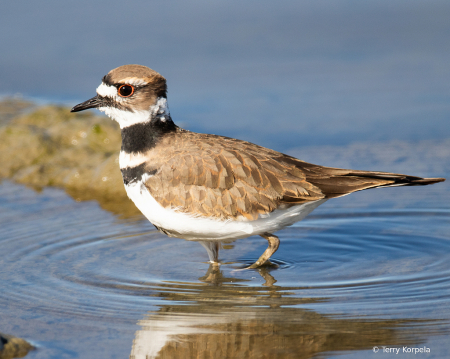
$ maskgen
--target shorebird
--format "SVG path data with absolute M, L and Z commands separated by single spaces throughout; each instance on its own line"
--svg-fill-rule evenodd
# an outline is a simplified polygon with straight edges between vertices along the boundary
M 96 107 L 120 124 L 122 140 L 119 162 L 127 194 L 137 207 L 159 231 L 169 236 L 198 241 L 206 248 L 211 262 L 218 263 L 219 242 L 259 235 L 268 241 L 268 247 L 256 262 L 247 268 L 256 268 L 264 264 L 278 248 L 280 241 L 273 233 L 302 219 L 327 200 L 362 190 L 381 187 L 427 185 L 442 182 L 445 178 L 425 178 L 393 173 L 342 169 L 310 164 L 290 156 L 249 142 L 217 135 L 196 133 L 180 128 L 172 121 L 167 102 L 167 87 L 165 78 L 150 68 L 139 65 L 125 65 L 112 70 L 105 76 L 96 91 L 96 96 L 73 107 L 71 113 Z

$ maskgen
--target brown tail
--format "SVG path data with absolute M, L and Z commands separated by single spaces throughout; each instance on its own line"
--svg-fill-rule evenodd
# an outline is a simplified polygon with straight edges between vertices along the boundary
M 299 167 L 301 166 L 306 176 L 307 181 L 318 187 L 327 198 L 339 197 L 353 192 L 371 188 L 389 187 L 396 186 L 411 186 L 428 185 L 444 181 L 444 178 L 424 178 L 413 176 L 384 172 L 363 171 L 342 169 L 318 166 L 306 163 L 302 163 Z
M 376 187 L 404 186 L 428 185 L 433 184 L 445 181 L 445 178 L 424 178 L 418 177 L 399 174 L 376 172 L 352 171 L 353 172 L 348 174 L 348 176 L 355 175 L 359 177 L 370 178 L 378 180 L 385 180 L 393 182 L 389 184 L 382 184 Z M 357 172 L 354 174 L 352 173 Z

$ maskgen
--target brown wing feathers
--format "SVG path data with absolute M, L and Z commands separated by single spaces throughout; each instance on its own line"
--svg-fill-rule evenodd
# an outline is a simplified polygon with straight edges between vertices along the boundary
M 444 179 L 425 179 L 409 176 L 379 172 L 370 172 L 346 170 L 312 165 L 289 156 L 246 142 L 213 135 L 206 135 L 189 132 L 180 129 L 149 152 L 149 167 L 158 171 L 146 181 L 146 185 L 153 197 L 164 207 L 169 207 L 195 215 L 225 219 L 252 220 L 257 219 L 260 214 L 267 214 L 278 208 L 325 198 L 337 197 L 363 189 L 393 185 L 423 185 L 441 181 Z

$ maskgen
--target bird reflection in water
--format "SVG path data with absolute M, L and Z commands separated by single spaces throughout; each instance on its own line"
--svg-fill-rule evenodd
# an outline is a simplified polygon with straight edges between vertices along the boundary
M 171 282 L 173 290 L 161 292 L 161 296 L 171 304 L 161 304 L 159 310 L 150 312 L 137 324 L 142 327 L 136 333 L 129 359 L 173 358 L 312 358 L 322 353 L 331 352 L 369 351 L 375 346 L 390 346 L 419 345 L 424 343 L 430 335 L 444 334 L 438 320 L 408 319 L 389 319 L 341 316 L 334 314 L 322 314 L 306 307 L 328 301 L 331 298 L 308 298 L 302 296 L 302 291 L 308 288 L 275 286 L 276 280 L 271 272 L 273 266 L 264 266 L 257 271 L 265 281 L 261 287 L 248 286 L 245 279 L 226 277 L 217 264 L 211 264 L 205 275 L 199 278 L 200 283 Z

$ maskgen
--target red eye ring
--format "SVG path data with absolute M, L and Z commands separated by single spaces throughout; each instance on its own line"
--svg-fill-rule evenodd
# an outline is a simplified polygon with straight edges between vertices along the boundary
M 122 97 L 128 97 L 132 96 L 135 90 L 134 86 L 127 84 L 123 84 L 125 85 L 121 85 L 118 89 L 118 95 Z

